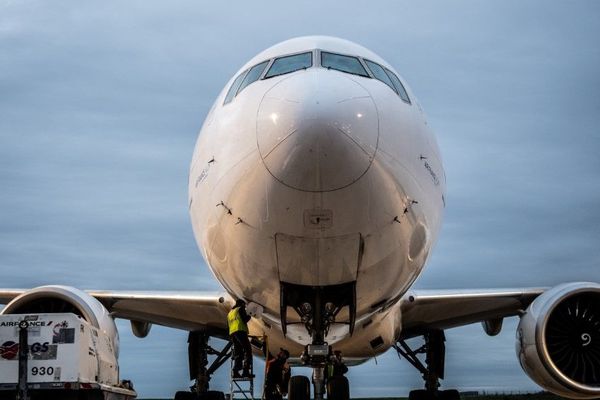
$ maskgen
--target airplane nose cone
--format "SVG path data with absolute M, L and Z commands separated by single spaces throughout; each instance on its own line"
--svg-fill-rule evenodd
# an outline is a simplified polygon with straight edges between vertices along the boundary
M 360 178 L 368 169 L 376 153 L 379 133 L 379 122 L 376 108 L 370 93 L 347 74 L 319 69 L 315 69 L 291 76 L 275 84 L 264 96 L 258 109 L 256 130 L 258 147 L 265 166 L 274 177 L 287 186 L 304 191 L 320 192 L 336 190 L 348 186 Z

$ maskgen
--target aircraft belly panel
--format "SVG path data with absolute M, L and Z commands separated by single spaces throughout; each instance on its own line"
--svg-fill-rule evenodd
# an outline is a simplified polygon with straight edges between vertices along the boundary
M 356 281 L 359 260 L 360 242 L 360 233 L 333 237 L 317 238 L 300 237 L 278 233 L 276 236 L 277 262 L 281 281 L 289 283 L 314 286 L 324 286 Z

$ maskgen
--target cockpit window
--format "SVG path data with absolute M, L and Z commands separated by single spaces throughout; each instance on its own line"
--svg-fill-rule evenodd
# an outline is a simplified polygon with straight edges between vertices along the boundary
M 394 85 L 391 79 L 385 71 L 383 67 L 376 63 L 368 60 L 364 60 L 368 67 L 371 71 L 376 79 L 377 79 L 389 86 L 393 91 L 398 92 Z
M 302 69 L 308 68 L 312 66 L 312 52 L 307 52 L 299 54 L 277 58 L 273 63 L 265 76 L 265 79 L 268 78 L 293 72 Z
M 243 72 L 237 77 L 236 77 L 229 90 L 226 96 L 223 104 L 226 104 L 232 101 L 238 91 L 239 88 L 245 76 L 248 71 L 247 70 Z
M 407 103 L 411 104 L 411 102 L 405 89 L 398 77 L 391 71 L 387 69 L 385 69 L 385 71 L 392 81 L 393 82 L 397 92 L 403 101 L 407 102 Z
M 258 80 L 269 62 L 269 60 L 261 63 L 251 68 L 245 76 L 237 91 L 238 95 L 246 86 Z
M 321 52 L 321 63 L 322 67 L 352 74 L 368 77 L 368 75 L 366 71 L 360 62 L 357 57 L 348 56 L 337 54 L 325 52 Z

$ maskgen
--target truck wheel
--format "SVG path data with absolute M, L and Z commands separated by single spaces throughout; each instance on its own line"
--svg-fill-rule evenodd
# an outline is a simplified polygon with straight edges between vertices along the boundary
M 310 400 L 310 383 L 308 378 L 304 376 L 298 375 L 290 378 L 288 390 L 288 400 Z

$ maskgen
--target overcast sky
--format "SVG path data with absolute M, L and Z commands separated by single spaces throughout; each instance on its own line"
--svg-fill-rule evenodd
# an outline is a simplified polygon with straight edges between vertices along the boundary
M 171 289 L 220 290 L 196 248 L 187 211 L 187 172 L 196 136 L 211 103 L 233 73 L 253 55 L 277 42 L 300 35 L 325 34 L 349 39 L 370 48 L 396 67 L 418 96 L 439 139 L 448 181 L 446 219 L 436 248 L 418 288 L 469 288 L 549 286 L 565 281 L 600 279 L 600 2 L 499 1 L 423 2 L 385 1 L 302 2 L 96 1 L 0 1 L 0 287 L 29 287 L 53 283 L 100 289 Z M 536 386 L 523 374 L 514 353 L 515 320 L 509 320 L 500 336 L 489 339 L 478 325 L 447 331 L 447 377 L 443 385 L 464 390 L 536 390 Z M 126 323 L 119 323 L 122 338 L 121 377 L 132 379 L 141 397 L 171 395 L 187 386 L 186 333 L 155 326 L 146 340 L 134 339 Z M 401 395 L 422 384 L 418 373 L 391 352 L 350 371 L 352 396 Z M 225 389 L 225 370 L 213 379 L 215 389 Z

